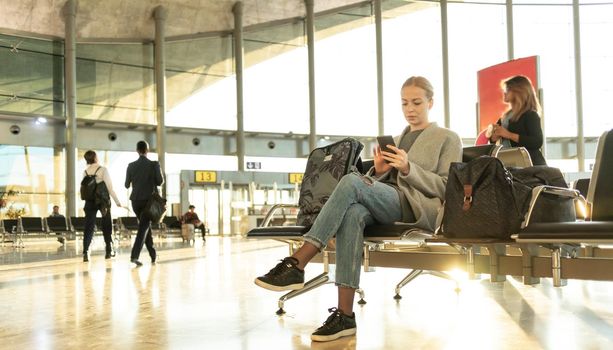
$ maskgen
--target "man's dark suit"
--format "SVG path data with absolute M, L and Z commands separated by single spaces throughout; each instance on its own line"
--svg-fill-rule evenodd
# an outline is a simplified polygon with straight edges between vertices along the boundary
M 132 185 L 132 191 L 130 198 L 135 215 L 139 218 L 139 226 L 138 231 L 131 254 L 131 260 L 138 260 L 144 242 L 153 263 L 156 259 L 156 252 L 153 246 L 153 241 L 150 228 L 151 220 L 147 218 L 142 217 L 141 214 L 147 202 L 152 195 L 153 191 L 157 191 L 157 186 L 160 186 L 164 180 L 161 172 L 159 163 L 150 160 L 144 155 L 140 155 L 139 159 L 129 164 L 126 173 L 125 187 L 128 188 Z

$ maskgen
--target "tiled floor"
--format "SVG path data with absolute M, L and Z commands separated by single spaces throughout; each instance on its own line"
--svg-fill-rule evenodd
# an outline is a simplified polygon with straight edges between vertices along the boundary
M 0 348 L 9 349 L 363 349 L 613 349 L 613 282 L 570 281 L 567 287 L 554 288 L 547 278 L 538 286 L 525 286 L 511 278 L 505 283 L 491 283 L 487 280 L 461 282 L 462 291 L 456 295 L 453 282 L 430 276 L 419 277 L 403 289 L 403 299 L 398 302 L 393 299 L 395 285 L 408 271 L 397 269 L 382 269 L 361 275 L 368 304 L 355 307 L 358 326 L 358 335 L 327 343 L 311 343 L 309 336 L 327 317 L 327 308 L 335 306 L 336 289 L 329 284 L 284 303 L 288 314 L 276 316 L 278 294 L 262 290 L 253 284 L 253 277 L 268 271 L 288 251 L 284 245 L 273 241 L 254 241 L 238 238 L 208 237 L 206 245 L 186 246 L 176 240 L 155 243 L 160 247 L 160 262 L 153 267 L 144 258 L 145 266 L 138 268 L 129 263 L 129 241 L 121 244 L 118 257 L 105 261 L 102 254 L 102 241 L 98 238 L 90 263 L 83 263 L 73 242 L 59 252 L 57 241 L 37 242 L 24 249 L 0 248 L 4 263 L 0 267 Z M 321 273 L 321 264 L 307 266 L 307 279 Z

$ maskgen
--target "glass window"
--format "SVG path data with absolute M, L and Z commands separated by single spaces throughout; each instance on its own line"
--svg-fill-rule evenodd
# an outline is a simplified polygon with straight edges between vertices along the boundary
M 77 49 L 77 117 L 87 119 L 149 124 L 155 124 L 155 95 L 152 64 L 153 44 L 78 44 Z
M 167 126 L 177 126 L 216 129 L 236 130 L 236 90 L 235 77 L 233 73 L 233 47 L 232 36 L 226 35 L 218 37 L 208 37 L 182 41 L 168 42 L 166 46 L 167 62 L 167 102 L 169 110 L 165 120 Z
M 245 31 L 244 36 L 245 67 L 244 78 L 244 129 L 250 131 L 309 133 L 309 107 L 307 50 L 305 46 L 304 24 L 301 20 L 293 23 L 278 25 L 255 31 Z
M 544 131 L 546 137 L 575 136 L 577 132 L 575 93 L 575 82 L 572 12 L 572 6 L 542 6 L 516 5 L 514 9 L 514 24 L 515 56 L 520 57 L 539 55 L 540 86 L 543 90 L 543 122 L 545 126 Z
M 424 76 L 431 82 L 434 88 L 434 104 L 430 114 L 430 120 L 438 122 L 440 126 L 444 126 L 444 103 L 442 93 L 443 88 L 440 11 L 438 4 L 424 6 L 424 4 L 410 4 L 393 10 L 393 15 L 403 10 L 407 12 L 397 17 L 386 19 L 387 13 L 383 13 L 384 20 L 382 25 L 383 41 L 383 61 L 384 124 L 385 134 L 398 135 L 408 125 L 401 111 L 400 89 L 405 80 L 411 76 Z M 370 135 L 378 133 L 374 128 Z M 410 33 L 420 33 L 414 36 Z
M 600 136 L 605 130 L 613 129 L 613 120 L 610 116 L 610 98 L 613 94 L 613 89 L 610 81 L 613 76 L 613 43 L 603 33 L 613 33 L 613 2 L 606 5 L 580 6 L 581 27 L 582 67 L 582 77 L 584 128 L 584 136 Z
M 61 213 L 65 211 L 65 201 L 64 192 L 65 184 L 63 155 L 61 151 L 45 147 L 14 146 L 0 145 L 0 161 L 3 165 L 0 169 L 0 193 L 5 193 L 10 190 L 18 192 L 6 198 L 6 207 L 1 209 L 0 216 L 6 215 L 9 208 L 26 210 L 24 216 L 33 216 L 38 217 L 47 216 L 51 211 L 53 205 L 59 205 Z
M 476 137 L 477 110 L 476 105 L 478 100 L 477 81 L 477 71 L 490 66 L 506 61 L 508 57 L 507 52 L 506 7 L 501 5 L 450 3 L 448 8 L 449 67 L 450 111 L 450 127 L 462 137 Z
M 64 94 L 63 77 L 64 73 L 63 46 L 61 42 L 41 40 L 4 35 L 0 35 L 0 87 L 0 111 L 64 117 Z
M 371 15 L 371 7 L 367 5 L 338 13 L 315 18 L 316 39 L 315 52 L 316 125 L 317 134 L 348 135 L 372 135 L 377 133 L 377 87 L 374 19 Z

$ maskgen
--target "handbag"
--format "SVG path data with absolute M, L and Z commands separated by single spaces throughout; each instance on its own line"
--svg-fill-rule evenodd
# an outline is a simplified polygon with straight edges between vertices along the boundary
M 142 215 L 146 218 L 152 221 L 152 223 L 160 223 L 167 209 L 167 200 L 161 196 L 157 191 L 153 191 L 152 195 L 147 202 L 143 211 Z
M 484 238 L 509 239 L 511 235 L 519 231 L 523 218 L 524 203 L 529 200 L 531 188 L 521 183 L 514 183 L 512 175 L 497 158 L 484 156 L 472 160 L 467 163 L 451 163 L 446 189 L 441 231 L 445 237 L 454 238 Z

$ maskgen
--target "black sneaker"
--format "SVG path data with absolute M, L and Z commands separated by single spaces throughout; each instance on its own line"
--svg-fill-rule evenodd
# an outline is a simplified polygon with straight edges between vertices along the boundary
M 331 341 L 341 337 L 354 335 L 357 329 L 354 312 L 351 316 L 345 315 L 342 311 L 334 307 L 327 310 L 332 313 L 327 319 L 322 326 L 317 329 L 311 336 L 311 340 L 316 341 Z
M 298 260 L 292 257 L 286 257 L 278 264 L 266 274 L 255 279 L 255 284 L 263 288 L 274 291 L 296 290 L 304 288 L 304 271 L 297 268 Z

